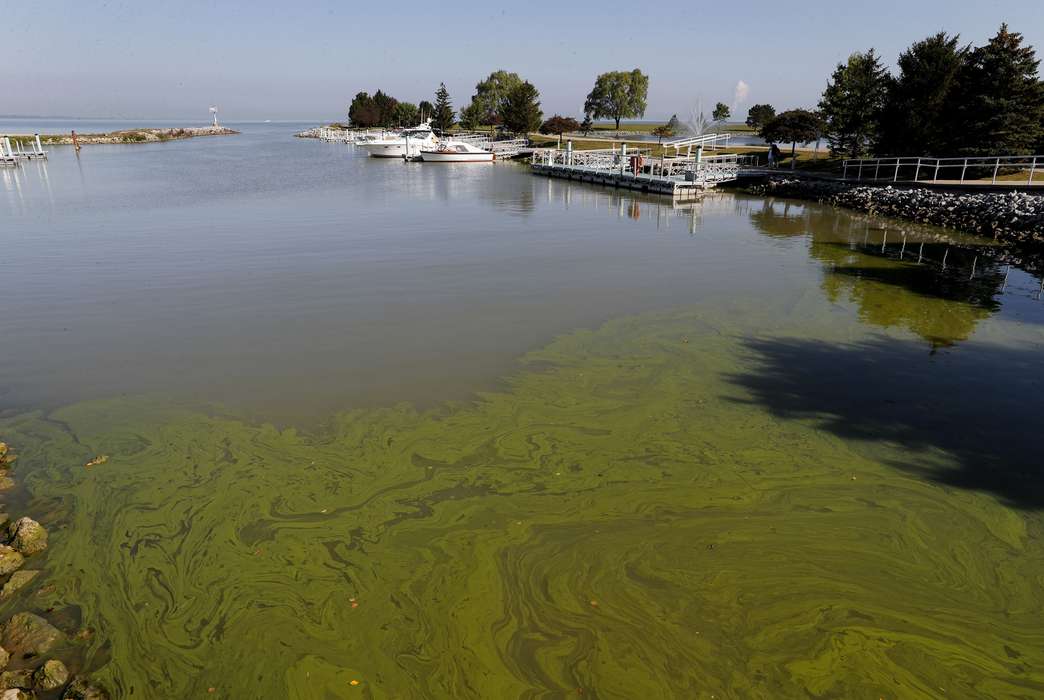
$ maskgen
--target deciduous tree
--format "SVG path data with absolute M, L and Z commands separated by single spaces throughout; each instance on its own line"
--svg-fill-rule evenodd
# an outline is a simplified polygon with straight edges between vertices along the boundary
M 774 117 L 760 129 L 759 135 L 768 143 L 791 143 L 791 167 L 795 168 L 796 158 L 796 145 L 800 143 L 805 144 L 818 140 L 823 132 L 824 126 L 822 118 L 817 114 L 808 110 L 799 109 L 785 111 Z
M 556 114 L 545 121 L 541 124 L 539 129 L 540 133 L 558 135 L 578 131 L 581 127 L 580 123 L 572 117 L 565 117 Z
M 472 128 L 483 125 L 501 125 L 504 121 L 503 113 L 508 97 L 523 81 L 517 73 L 498 70 L 492 73 L 484 80 L 476 84 L 474 94 L 469 105 L 461 111 L 461 120 L 463 124 L 466 120 L 473 124 Z
M 748 114 L 745 123 L 757 132 L 774 117 L 776 113 L 774 107 L 768 104 L 755 104 L 748 110 Z
M 595 119 L 604 118 L 614 119 L 617 131 L 623 118 L 639 118 L 645 114 L 649 78 L 638 69 L 629 72 L 623 71 L 608 72 L 599 75 L 592 90 L 587 97 L 584 110 Z
M 729 106 L 722 102 L 718 102 L 715 107 L 712 114 L 712 119 L 716 122 L 725 122 L 731 117 L 731 111 Z
M 530 82 L 526 81 L 511 90 L 508 94 L 502 107 L 502 117 L 504 126 L 510 131 L 517 133 L 524 134 L 537 130 L 541 125 L 543 114 L 540 109 L 539 92 Z
M 392 113 L 392 124 L 398 126 L 413 126 L 417 124 L 419 113 L 417 106 L 408 102 L 398 102 Z

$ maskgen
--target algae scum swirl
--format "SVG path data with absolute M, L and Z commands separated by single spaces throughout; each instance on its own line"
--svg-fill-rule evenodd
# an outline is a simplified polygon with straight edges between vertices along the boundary
M 48 548 L 33 554 L 0 606 L 0 631 L 31 620 L 53 640 L 45 654 L 14 654 L 3 683 L 59 660 L 68 672 L 67 687 L 40 691 L 40 700 L 84 696 L 83 676 L 116 698 L 991 698 L 1044 697 L 1044 491 L 1036 438 L 1044 405 L 1044 304 L 1039 297 L 1039 257 L 948 232 L 777 199 L 719 195 L 686 207 L 531 176 L 508 163 L 466 170 L 371 162 L 338 146 L 288 139 L 274 127 L 246 126 L 237 138 L 67 153 L 8 175 L 19 186 L 3 189 L 17 225 L 0 230 L 8 263 L 1 278 L 0 438 L 19 454 L 5 504 L 12 521 L 27 517 L 47 528 Z
M 97 674 L 120 697 L 227 697 L 799 697 L 1030 697 L 1044 690 L 1040 586 L 1044 576 L 1040 522 L 992 495 L 954 489 L 896 467 L 895 462 L 958 470 L 958 452 L 841 440 L 817 415 L 765 409 L 757 383 L 780 392 L 777 362 L 804 340 L 767 335 L 755 341 L 725 315 L 692 312 L 614 320 L 596 331 L 572 333 L 526 358 L 530 366 L 502 392 L 424 413 L 405 407 L 345 413 L 314 434 L 131 401 L 95 402 L 7 421 L 2 428 L 13 439 L 34 444 L 32 486 L 37 499 L 63 511 L 49 563 L 60 583 L 45 602 L 74 601 L 103 634 L 90 653 L 105 660 Z M 891 359 L 924 352 L 919 344 L 888 337 Z M 831 338 L 836 353 L 863 357 L 875 348 Z M 106 464 L 85 470 L 84 454 L 111 454 Z M 755 322 L 771 328 L 773 309 Z

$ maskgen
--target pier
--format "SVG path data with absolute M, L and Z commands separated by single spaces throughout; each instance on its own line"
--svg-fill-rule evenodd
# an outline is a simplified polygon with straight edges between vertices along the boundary
M 17 165 L 19 161 L 37 159 L 47 159 L 47 153 L 42 147 L 39 134 L 34 134 L 27 147 L 21 141 L 16 139 L 13 144 L 10 136 L 0 136 L 0 165 Z
M 564 149 L 545 149 L 534 151 L 530 162 L 534 173 L 663 195 L 682 200 L 698 198 L 707 190 L 719 184 L 737 179 L 742 159 L 737 155 L 703 156 L 703 150 L 713 139 L 708 138 L 703 141 L 686 139 L 676 147 L 676 155 L 670 157 L 664 152 L 653 158 L 648 148 L 629 148 L 625 143 L 618 148 L 575 151 L 569 141 Z M 673 141 L 663 146 L 675 147 Z

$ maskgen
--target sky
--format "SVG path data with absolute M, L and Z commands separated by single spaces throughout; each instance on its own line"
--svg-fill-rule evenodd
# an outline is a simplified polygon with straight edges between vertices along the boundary
M 207 120 L 209 105 L 218 105 L 223 120 L 331 120 L 343 117 L 353 94 L 381 89 L 404 101 L 431 100 L 440 81 L 445 83 L 458 109 L 468 103 L 477 82 L 497 68 L 517 72 L 540 89 L 543 112 L 580 117 L 585 97 L 599 72 L 639 68 L 650 77 L 647 119 L 688 118 L 698 105 L 708 112 L 720 100 L 742 119 L 751 104 L 765 101 L 781 109 L 814 106 L 835 65 L 853 52 L 875 47 L 890 67 L 908 44 L 941 30 L 959 34 L 964 42 L 984 43 L 1004 21 L 1044 53 L 1044 0 L 878 0 L 874 3 L 809 0 L 799 3 L 756 0 L 723 3 L 561 2 L 371 2 L 195 0 L 168 1 L 2 0 L 0 15 L 0 114 L 105 118 Z

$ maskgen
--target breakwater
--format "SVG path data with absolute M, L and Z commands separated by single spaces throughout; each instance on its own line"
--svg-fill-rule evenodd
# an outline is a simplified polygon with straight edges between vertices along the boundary
M 105 144 L 145 143 L 185 139 L 204 136 L 235 135 L 239 131 L 219 126 L 201 127 L 147 128 L 122 130 L 105 133 L 79 133 L 74 136 L 70 134 L 40 134 L 41 143 L 55 145 L 69 145 L 78 144 L 82 145 Z M 14 139 L 31 137 L 14 135 Z
M 943 192 L 923 188 L 913 189 L 898 189 L 890 187 L 856 186 L 840 182 L 818 181 L 778 178 L 748 187 L 747 191 L 756 194 L 807 199 L 865 212 L 909 220 L 1019 242 L 1044 242 L 1044 196 L 1021 192 L 987 193 Z

